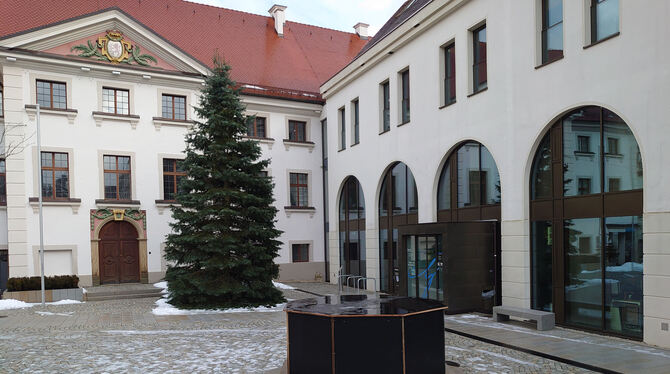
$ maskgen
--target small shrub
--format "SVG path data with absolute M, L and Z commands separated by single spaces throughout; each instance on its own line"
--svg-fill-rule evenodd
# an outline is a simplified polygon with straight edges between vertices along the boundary
M 9 278 L 7 282 L 7 292 L 41 290 L 41 279 L 38 275 L 34 277 L 23 277 Z M 59 276 L 53 276 L 45 277 L 45 289 L 49 290 L 56 289 L 63 289 L 78 288 L 79 278 L 75 275 L 63 275 Z

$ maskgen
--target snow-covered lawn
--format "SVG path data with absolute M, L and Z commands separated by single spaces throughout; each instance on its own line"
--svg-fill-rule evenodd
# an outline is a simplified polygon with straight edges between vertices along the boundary
M 169 296 L 168 286 L 166 281 L 162 281 L 154 284 L 154 287 L 161 288 L 162 290 L 163 298 L 156 300 L 156 307 L 151 311 L 155 315 L 186 315 L 209 314 L 232 313 L 265 312 L 282 312 L 285 304 L 283 303 L 270 307 L 263 306 L 251 308 L 240 308 L 218 309 L 180 309 L 168 303 L 167 300 Z M 276 287 L 286 289 L 294 289 L 293 287 L 272 281 Z
M 25 308 L 29 308 L 35 306 L 41 305 L 41 303 L 28 303 L 21 301 L 13 299 L 2 299 L 0 302 L 0 310 L 20 309 Z M 63 300 L 55 302 L 51 302 L 45 303 L 48 305 L 58 305 L 79 304 L 83 302 L 79 301 L 73 300 L 66 299 L 68 300 Z

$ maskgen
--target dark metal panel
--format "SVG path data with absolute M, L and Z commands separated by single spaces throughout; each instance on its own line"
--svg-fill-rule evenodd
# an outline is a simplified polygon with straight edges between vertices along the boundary
M 334 318 L 335 369 L 335 373 L 342 374 L 367 373 L 394 373 L 401 374 L 403 366 L 403 351 L 402 318 L 392 317 L 380 318 Z M 327 373 L 331 370 L 322 371 L 314 370 L 303 373 Z M 365 331 L 365 336 L 373 340 L 361 340 L 361 331 Z M 444 334 L 441 328 L 439 333 Z M 439 346 L 443 349 L 444 345 Z
M 481 207 L 481 215 L 480 220 L 496 220 L 500 221 L 501 219 L 501 206 L 499 205 L 487 205 Z
M 435 311 L 433 312 L 404 317 L 405 353 L 405 374 L 415 374 L 434 373 L 438 374 L 445 373 L 445 353 L 444 316 L 443 311 Z M 441 326 L 438 330 L 437 326 Z
M 586 218 L 599 216 L 602 208 L 602 195 L 598 194 L 599 195 L 592 195 L 572 197 L 564 199 L 564 213 L 563 215 L 565 219 L 578 218 Z
M 481 212 L 480 207 L 474 207 L 470 208 L 461 208 L 457 210 L 458 220 L 460 222 L 475 221 L 480 220 L 481 214 Z
M 643 194 L 642 190 L 634 190 L 636 191 L 631 191 L 611 193 L 604 195 L 604 215 L 609 217 L 618 216 L 629 216 L 640 215 L 642 214 L 643 200 Z
M 287 313 L 288 333 L 288 356 L 289 373 L 332 373 L 332 355 L 333 349 L 331 339 L 332 335 L 331 326 L 331 318 L 326 318 L 307 314 Z
M 553 200 L 537 200 L 531 202 L 530 213 L 530 221 L 547 220 L 551 220 L 553 217 L 553 204 L 554 204 Z

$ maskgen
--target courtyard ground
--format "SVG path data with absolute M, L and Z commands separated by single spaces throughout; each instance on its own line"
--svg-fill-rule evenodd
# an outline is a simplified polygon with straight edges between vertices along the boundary
M 261 311 L 176 315 L 157 315 L 151 312 L 157 307 L 155 299 L 137 299 L 88 302 L 80 304 L 37 306 L 22 309 L 0 310 L 0 373 L 257 373 L 278 372 L 286 357 L 285 315 L 279 307 Z M 515 350 L 501 347 L 450 333 L 445 333 L 446 359 L 460 363 L 464 373 L 585 373 L 589 371 Z M 336 293 L 338 288 L 325 284 L 301 283 L 292 285 L 301 290 L 282 289 L 287 299 L 299 299 L 313 296 L 308 292 L 321 294 Z

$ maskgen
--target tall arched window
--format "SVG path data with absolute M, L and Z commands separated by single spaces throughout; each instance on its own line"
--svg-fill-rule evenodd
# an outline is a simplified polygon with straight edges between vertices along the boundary
M 418 206 L 417 191 L 413 174 L 405 164 L 398 162 L 388 169 L 384 176 L 380 193 L 379 202 L 380 278 L 380 290 L 393 293 L 397 290 L 399 279 L 395 273 L 399 271 L 398 256 L 398 226 L 408 224 L 418 224 Z
M 365 203 L 363 193 L 359 181 L 353 176 L 347 178 L 344 184 L 340 198 L 339 211 L 340 258 L 340 263 L 342 267 L 342 274 L 357 275 L 366 276 L 365 226 Z
M 486 147 L 476 141 L 469 141 L 462 144 L 452 153 L 443 167 L 440 177 L 438 188 L 438 222 L 458 222 L 491 219 L 500 220 L 500 205 L 501 197 L 500 178 L 497 166 L 491 154 Z
M 558 323 L 611 333 L 642 338 L 642 328 L 642 164 L 638 145 L 630 129 L 620 117 L 607 109 L 588 105 L 569 112 L 554 124 L 543 138 L 535 155 L 530 178 L 531 204 L 531 305 L 535 309 L 555 312 Z

